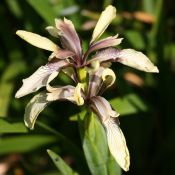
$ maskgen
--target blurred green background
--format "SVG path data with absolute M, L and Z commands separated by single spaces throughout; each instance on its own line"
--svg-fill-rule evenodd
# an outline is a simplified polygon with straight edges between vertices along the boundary
M 115 1 L 105 0 L 0 0 L 0 114 L 0 174 L 9 175 L 54 175 L 59 174 L 48 155 L 45 149 L 51 149 L 58 153 L 68 165 L 77 171 L 78 166 L 82 167 L 84 174 L 90 174 L 84 157 L 82 153 L 81 142 L 75 115 L 81 111 L 78 107 L 68 102 L 55 102 L 45 109 L 40 115 L 34 130 L 30 131 L 23 125 L 23 116 L 25 107 L 33 95 L 29 95 L 20 99 L 15 99 L 14 94 L 22 84 L 22 79 L 27 77 L 33 73 L 38 67 L 46 63 L 50 53 L 34 47 L 19 38 L 15 34 L 16 30 L 21 29 L 26 30 L 43 35 L 58 43 L 58 41 L 50 36 L 44 28 L 49 25 L 54 25 L 54 18 L 63 18 L 64 16 L 72 20 L 83 42 L 83 47 L 86 48 L 91 37 L 92 31 L 101 12 L 107 5 L 112 4 L 118 9 L 117 17 L 105 32 L 104 36 L 111 36 L 117 33 L 125 39 L 119 47 L 124 48 L 132 48 L 144 52 L 158 67 L 161 73 L 157 74 L 145 73 L 114 63 L 112 67 L 117 76 L 117 80 L 114 86 L 107 91 L 104 95 L 110 101 L 114 108 L 119 111 L 121 127 L 125 135 L 131 156 L 131 162 L 130 171 L 122 174 L 143 175 L 171 175 L 175 174 L 174 166 L 175 162 L 175 53 L 175 19 L 174 2 L 170 0 L 131 0 L 119 0 Z M 64 74 L 60 74 L 58 78 L 57 83 L 61 85 L 72 83 Z

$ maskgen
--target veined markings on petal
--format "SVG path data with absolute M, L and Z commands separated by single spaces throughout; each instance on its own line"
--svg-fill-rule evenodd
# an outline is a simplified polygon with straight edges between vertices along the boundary
M 116 60 L 116 61 L 128 66 L 133 67 L 133 68 L 147 72 L 158 73 L 159 71 L 157 67 L 155 66 L 154 65 L 142 52 L 139 52 L 132 49 L 124 49 L 120 51 L 117 59 Z
M 91 97 L 96 96 L 100 90 L 101 86 L 102 79 L 101 78 L 102 73 L 104 70 L 104 68 L 103 67 L 99 67 L 97 70 L 89 69 L 88 68 L 89 76 L 89 81 L 88 92 L 88 96 Z M 98 63 L 98 60 L 97 61 Z
M 18 30 L 16 33 L 17 35 L 32 45 L 33 45 L 42 49 L 44 49 L 50 51 L 55 51 L 59 49 L 59 47 L 54 43 L 52 41 L 45 37 L 43 37 L 37 34 L 30 32 L 22 30 Z
M 92 61 L 98 60 L 101 62 L 99 63 L 108 62 L 119 62 L 123 64 L 134 68 L 140 70 L 147 72 L 149 72 L 158 73 L 159 71 L 157 67 L 142 53 L 132 49 L 123 49 L 123 50 L 112 48 L 108 48 L 98 52 L 91 60 Z
M 105 49 L 97 52 L 90 61 L 90 62 L 92 61 L 99 60 L 100 63 L 107 62 L 115 61 L 115 60 L 118 56 L 120 51 L 121 50 L 117 49 L 111 47 L 106 49 Z
M 23 80 L 23 84 L 22 86 L 17 92 L 15 96 L 17 98 L 19 98 L 26 95 L 36 91 L 42 87 L 47 85 L 47 82 L 50 76 L 54 71 L 58 71 L 62 68 L 68 65 L 68 62 L 65 60 L 58 61 L 53 60 L 44 66 L 42 66 L 35 71 L 31 76 Z
M 115 46 L 120 44 L 122 42 L 123 38 L 118 38 L 118 33 L 117 35 L 108 37 L 97 42 L 96 42 L 93 44 L 91 46 L 88 53 L 90 53 L 97 50 L 102 49 L 109 47 Z
M 107 68 L 105 69 L 104 70 L 102 74 L 102 79 L 106 85 L 108 87 L 109 87 L 115 82 L 116 78 L 115 74 L 112 69 Z
M 118 113 L 112 109 L 112 108 L 108 101 L 104 98 L 100 96 L 94 96 L 96 97 L 92 97 L 91 100 L 90 106 L 94 113 L 98 116 L 102 123 L 103 124 L 107 121 L 112 117 L 115 118 L 119 116 L 119 113 Z
M 55 19 L 56 26 L 60 33 L 60 35 L 63 46 L 64 47 L 69 50 L 77 54 L 79 58 L 80 56 L 81 58 L 81 45 L 80 40 L 77 34 L 73 24 L 72 21 L 68 20 L 65 18 L 64 17 L 64 21 L 59 19 Z
M 111 22 L 116 16 L 116 8 L 111 5 L 109 5 L 102 13 L 99 19 L 93 32 L 91 42 L 89 43 L 92 43 L 100 37 L 106 29 Z
M 84 104 L 84 99 L 83 99 L 81 91 L 84 90 L 85 86 L 84 88 L 84 84 L 80 83 L 78 83 L 75 89 L 75 92 L 74 97 L 77 105 L 80 106 Z
M 74 96 L 75 92 L 75 87 L 74 87 L 70 85 L 66 85 L 68 86 L 60 87 L 53 87 L 52 91 L 49 93 L 47 93 L 47 100 L 50 101 L 62 100 L 66 100 L 70 101 L 74 103 L 76 103 L 76 100 Z
M 50 61 L 54 58 L 62 59 L 66 59 L 75 55 L 76 54 L 68 50 L 64 50 L 60 49 L 54 52 L 49 56 L 48 61 Z
M 106 129 L 107 135 L 107 137 L 109 149 L 111 153 L 120 166 L 123 170 L 128 171 L 129 169 L 130 161 L 130 157 L 129 152 L 127 147 L 125 138 L 121 130 L 115 121 L 115 119 L 111 118 L 105 122 L 104 125 Z
M 24 119 L 25 125 L 31 129 L 35 128 L 34 127 L 34 125 L 39 114 L 50 102 L 46 100 L 47 94 L 46 96 L 46 92 L 42 92 L 34 96 L 28 104 L 25 109 Z

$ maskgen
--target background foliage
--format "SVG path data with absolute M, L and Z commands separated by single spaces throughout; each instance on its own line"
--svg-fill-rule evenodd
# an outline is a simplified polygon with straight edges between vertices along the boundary
M 133 48 L 144 52 L 158 67 L 161 73 L 157 74 L 148 74 L 114 63 L 113 68 L 117 75 L 117 80 L 115 85 L 109 90 L 104 95 L 119 112 L 120 116 L 121 127 L 125 135 L 131 155 L 131 167 L 128 173 L 122 172 L 122 174 L 147 175 L 160 174 L 158 175 L 174 174 L 175 156 L 175 129 L 174 125 L 175 121 L 175 109 L 174 105 L 175 93 L 175 41 L 175 14 L 173 1 L 169 0 L 142 0 L 138 1 L 120 0 L 116 1 L 100 0 L 27 0 L 23 1 L 17 0 L 1 0 L 0 5 L 0 113 L 0 174 L 15 175 L 32 174 L 41 175 L 54 175 L 59 174 L 56 168 L 52 163 L 51 158 L 58 168 L 61 175 L 68 174 L 90 174 L 90 170 L 93 174 L 98 174 L 96 167 L 94 170 L 94 162 L 86 161 L 81 145 L 82 133 L 87 139 L 83 149 L 94 151 L 95 148 L 88 147 L 86 143 L 94 142 L 87 137 L 96 133 L 98 137 L 103 138 L 103 133 L 99 131 L 99 124 L 92 119 L 86 134 L 81 132 L 81 138 L 78 130 L 85 126 L 81 121 L 77 125 L 77 114 L 81 110 L 74 105 L 67 102 L 56 102 L 43 111 L 39 118 L 34 131 L 27 130 L 23 123 L 23 115 L 25 107 L 32 95 L 19 99 L 14 98 L 15 93 L 22 83 L 22 79 L 28 76 L 41 65 L 47 63 L 48 52 L 36 48 L 24 42 L 15 35 L 16 30 L 22 29 L 34 32 L 49 37 L 49 34 L 43 29 L 49 25 L 54 25 L 54 17 L 59 18 L 65 16 L 73 21 L 84 43 L 84 49 L 87 46 L 96 20 L 104 7 L 109 4 L 116 6 L 118 13 L 117 17 L 105 34 L 109 36 L 118 33 L 124 38 L 123 42 L 120 47 L 125 48 Z M 104 166 L 108 166 L 108 175 L 121 174 L 120 169 L 113 167 L 117 165 L 107 162 Z M 66 77 L 62 73 L 57 80 L 59 84 L 71 83 Z M 103 146 L 104 142 L 96 144 Z M 85 115 L 81 112 L 79 116 Z M 104 147 L 101 152 L 105 152 Z M 111 157 L 109 162 L 113 162 Z M 108 156 L 104 154 L 99 156 Z M 47 154 L 46 149 L 49 149 Z M 56 155 L 55 152 L 61 156 Z

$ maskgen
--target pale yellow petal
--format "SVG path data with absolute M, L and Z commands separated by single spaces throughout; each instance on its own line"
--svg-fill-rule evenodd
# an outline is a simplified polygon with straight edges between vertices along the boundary
M 116 8 L 114 6 L 110 5 L 102 12 L 102 13 L 97 23 L 92 35 L 91 43 L 92 43 L 99 38 L 106 29 L 111 22 L 116 16 Z
M 54 43 L 52 41 L 45 37 L 43 37 L 37 34 L 30 32 L 22 30 L 18 30 L 16 33 L 17 35 L 32 45 L 36 46 L 36 47 L 50 51 L 56 51 L 59 47 Z
M 123 64 L 134 68 L 137 69 L 147 72 L 158 73 L 159 71 L 157 67 L 150 61 L 148 57 L 141 52 L 139 52 L 133 49 L 124 49 L 120 51 L 118 55 L 118 60 L 117 58 L 118 62 L 119 62 Z
M 102 74 L 102 79 L 104 83 L 105 83 L 107 87 L 105 88 L 111 87 L 109 86 L 113 85 L 114 81 L 115 83 L 116 78 L 115 74 L 112 69 L 107 68 L 105 69 L 104 70 Z
M 107 135 L 107 137 L 109 149 L 114 158 L 123 170 L 128 171 L 129 169 L 130 161 L 130 157 L 129 152 L 127 147 L 125 138 L 121 130 L 114 120 L 115 119 L 110 118 L 109 120 L 104 123 L 106 129 Z
M 84 90 L 84 84 L 80 83 L 78 83 L 75 89 L 75 92 L 74 97 L 77 104 L 78 105 L 80 106 L 84 104 L 84 100 L 81 94 L 81 90 Z
M 44 109 L 50 102 L 46 100 L 47 95 L 46 94 L 45 92 L 42 92 L 34 96 L 28 104 L 25 109 L 24 120 L 25 124 L 28 128 L 33 129 L 37 118 L 41 111 L 44 110 Z

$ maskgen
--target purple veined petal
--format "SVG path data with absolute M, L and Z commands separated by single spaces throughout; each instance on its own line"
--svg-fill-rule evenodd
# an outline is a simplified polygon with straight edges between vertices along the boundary
M 60 100 L 66 100 L 70 101 L 74 103 L 76 103 L 74 96 L 75 92 L 75 87 L 68 85 L 69 86 L 59 87 L 53 87 L 54 89 L 51 93 L 42 92 L 34 96 L 28 104 L 25 109 L 24 119 L 25 125 L 31 129 L 33 129 L 37 118 L 42 110 L 47 106 L 53 101 Z
M 142 53 L 132 49 L 123 49 L 123 50 L 112 48 L 108 48 L 98 52 L 91 60 L 92 61 L 98 60 L 102 63 L 103 62 L 119 62 L 123 64 L 139 70 L 147 72 L 158 73 L 159 71 L 157 67 L 148 59 L 148 57 Z
M 111 47 L 106 49 L 105 49 L 97 52 L 89 62 L 98 60 L 100 63 L 107 62 L 113 62 L 118 56 L 120 51 L 121 50 L 117 49 Z
M 97 95 L 101 88 L 102 79 L 101 77 L 103 72 L 105 68 L 101 67 L 100 67 L 95 71 L 89 71 L 89 81 L 88 92 L 88 96 L 89 98 Z
M 112 118 L 116 118 L 116 120 L 119 115 L 119 113 L 118 113 L 112 109 L 112 108 L 108 101 L 104 98 L 100 96 L 95 96 L 91 98 L 90 101 L 90 107 L 94 113 L 98 116 L 100 120 L 103 124 L 107 121 L 112 117 Z
M 116 122 L 114 118 L 111 118 L 105 122 L 104 125 L 106 130 L 107 136 L 107 138 L 109 149 L 112 155 L 116 161 L 124 171 L 128 171 L 129 170 L 130 162 L 130 157 L 129 152 L 127 147 L 125 138 L 122 131 L 121 130 L 119 126 Z
M 37 118 L 41 111 L 44 110 L 44 109 L 50 102 L 46 100 L 47 97 L 46 92 L 42 92 L 38 94 L 33 97 L 27 105 L 25 109 L 24 120 L 25 125 L 29 128 L 32 129 L 33 129 Z
M 90 100 L 90 107 L 94 113 L 98 116 L 101 122 L 104 126 L 106 130 L 109 149 L 114 158 L 123 169 L 123 170 L 127 171 L 129 170 L 130 158 L 128 149 L 126 143 L 125 138 L 118 124 L 117 120 L 119 115 L 116 111 L 112 110 L 112 109 L 108 101 L 102 97 L 98 96 L 94 97 L 93 96 Z
M 68 50 L 58 49 L 60 50 L 58 50 L 54 52 L 49 56 L 48 61 L 50 61 L 54 58 L 63 59 L 70 58 L 76 54 Z
M 124 49 L 120 51 L 118 56 L 116 60 L 114 60 L 123 64 L 134 68 L 139 70 L 147 72 L 158 73 L 159 71 L 157 67 L 150 61 L 148 57 L 141 52 L 139 52 L 133 49 Z
M 90 54 L 92 52 L 97 50 L 106 48 L 118 45 L 122 42 L 123 38 L 118 38 L 118 33 L 117 35 L 108 37 L 97 42 L 96 42 L 90 46 L 90 48 L 88 52 Z
M 97 95 L 101 95 L 108 87 L 112 86 L 116 79 L 115 73 L 111 70 L 113 69 L 106 68 L 101 66 L 97 70 L 93 72 L 94 71 L 89 71 L 89 84 L 88 93 L 88 97 L 92 97 Z
M 75 94 L 75 87 L 70 85 L 66 85 L 68 86 L 58 87 L 54 87 L 54 88 L 51 92 L 47 93 L 47 101 L 52 101 L 61 100 L 65 100 L 72 101 L 70 102 L 76 103 Z
M 77 55 L 80 60 L 81 56 L 81 52 L 82 52 L 80 40 L 77 34 L 73 24 L 71 21 L 65 18 L 64 17 L 64 21 L 60 19 L 56 19 L 55 21 L 57 29 L 59 30 L 62 43 L 64 48 L 69 50 L 73 52 Z
M 23 84 L 22 86 L 17 92 L 15 96 L 17 98 L 19 98 L 26 95 L 36 91 L 42 87 L 47 85 L 48 80 L 50 76 L 53 72 L 58 71 L 58 72 L 64 67 L 68 66 L 70 64 L 65 60 L 59 60 L 55 59 L 49 62 L 44 66 L 42 66 L 35 71 L 31 76 L 23 80 Z

